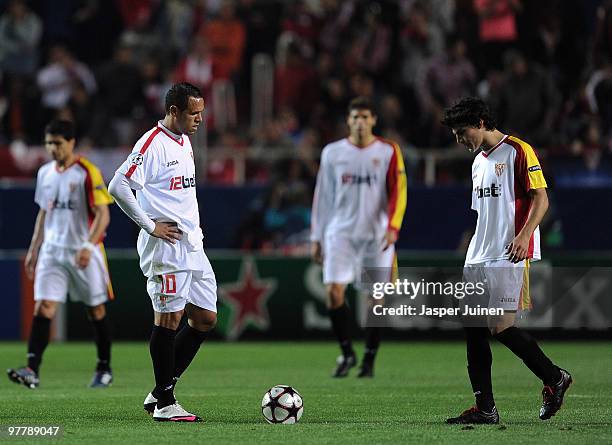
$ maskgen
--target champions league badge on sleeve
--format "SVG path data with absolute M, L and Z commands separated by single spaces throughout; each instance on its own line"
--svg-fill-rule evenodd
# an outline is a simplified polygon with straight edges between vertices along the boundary
M 129 162 L 133 165 L 141 165 L 143 162 L 143 155 L 140 153 L 132 153 L 128 158 Z

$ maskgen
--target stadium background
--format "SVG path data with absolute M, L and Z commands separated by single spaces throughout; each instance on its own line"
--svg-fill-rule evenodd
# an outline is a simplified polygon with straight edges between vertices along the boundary
M 344 115 L 348 99 L 359 94 L 373 97 L 380 117 L 375 133 L 398 141 L 403 149 L 409 182 L 408 205 L 398 245 L 400 265 L 460 265 L 475 216 L 469 209 L 471 154 L 456 146 L 449 131 L 439 125 L 440 111 L 460 96 L 473 93 L 487 99 L 499 118 L 499 127 L 532 143 L 538 151 L 550 188 L 551 207 L 542 226 L 543 251 L 549 265 L 603 266 L 612 263 L 612 238 L 609 234 L 612 211 L 612 5 L 611 1 L 547 0 L 316 1 L 56 0 L 52 1 L 0 1 L 0 272 L 3 282 L 3 309 L 0 314 L 0 340 L 25 339 L 32 310 L 32 286 L 22 268 L 37 209 L 32 199 L 37 168 L 48 159 L 41 145 L 43 125 L 55 115 L 77 122 L 79 152 L 99 165 L 108 181 L 137 138 L 163 116 L 163 94 L 173 81 L 189 81 L 201 87 L 207 100 L 206 128 L 193 138 L 198 163 L 198 193 L 206 246 L 220 285 L 218 339 L 294 339 L 331 338 L 318 266 L 307 260 L 311 195 L 322 145 L 345 135 Z M 135 253 L 136 227 L 113 205 L 106 243 L 117 300 L 109 305 L 114 339 L 145 340 L 150 333 L 151 310 Z M 597 311 L 608 314 L 608 325 L 586 315 L 579 325 L 562 324 L 547 334 L 610 338 L 610 302 L 599 298 Z M 91 336 L 82 308 L 69 303 L 54 326 L 56 339 L 85 339 Z M 441 333 L 434 322 L 393 329 L 387 335 L 402 339 L 428 338 Z

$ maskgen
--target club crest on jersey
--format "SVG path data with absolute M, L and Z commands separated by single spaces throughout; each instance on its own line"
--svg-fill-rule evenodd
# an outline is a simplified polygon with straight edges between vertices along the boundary
M 133 165 L 135 165 L 137 166 L 142 164 L 143 162 L 143 155 L 140 153 L 132 153 L 128 158 L 129 162 Z
M 78 184 L 74 182 L 71 182 L 69 185 L 69 189 L 70 193 L 74 193 L 78 186 Z
M 502 175 L 504 171 L 506 163 L 496 163 L 495 166 L 495 172 L 498 177 Z
M 374 158 L 373 160 L 372 158 L 372 163 L 375 168 L 378 168 L 380 164 L 380 159 L 376 158 Z
M 170 190 L 180 190 L 194 187 L 196 186 L 195 174 L 190 177 L 182 176 L 178 176 L 170 178 Z

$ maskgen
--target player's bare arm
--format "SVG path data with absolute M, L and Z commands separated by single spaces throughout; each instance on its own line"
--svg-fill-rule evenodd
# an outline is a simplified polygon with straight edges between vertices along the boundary
M 508 247 L 509 258 L 511 262 L 517 263 L 528 257 L 529 240 L 536 228 L 540 223 L 545 215 L 549 205 L 546 188 L 530 189 L 530 195 L 532 202 L 528 218 L 523 228 L 519 233 L 512 241 Z
M 91 225 L 88 240 L 77 252 L 75 261 L 78 267 L 84 269 L 89 265 L 92 249 L 94 249 L 96 244 L 101 240 L 110 222 L 110 212 L 107 205 L 103 204 L 104 205 L 98 205 L 93 208 L 94 218 Z
M 25 265 L 28 276 L 31 280 L 33 278 L 40 248 L 44 240 L 44 225 L 46 214 L 46 210 L 40 209 L 38 213 L 31 242 L 25 259 Z
M 317 241 L 313 241 L 311 244 L 311 256 L 313 260 L 314 261 L 319 264 L 322 264 L 323 259 L 321 242 Z
M 383 251 L 386 251 L 389 247 L 397 242 L 398 236 L 398 231 L 393 229 L 388 229 L 385 234 L 384 239 L 384 246 Z

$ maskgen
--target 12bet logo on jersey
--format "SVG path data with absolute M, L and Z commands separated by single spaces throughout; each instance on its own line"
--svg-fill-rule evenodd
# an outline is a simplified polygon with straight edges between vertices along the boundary
M 178 190 L 190 188 L 195 187 L 196 183 L 195 178 L 195 174 L 190 177 L 182 176 L 178 176 L 170 178 L 170 190 Z
M 476 192 L 478 198 L 492 197 L 496 198 L 501 196 L 501 188 L 498 184 L 492 183 L 490 187 L 481 187 L 479 186 L 475 188 L 475 192 Z

